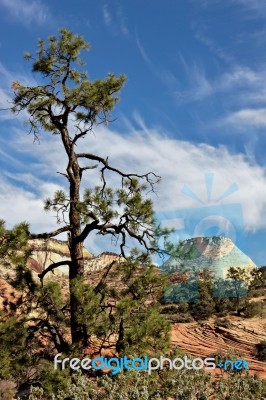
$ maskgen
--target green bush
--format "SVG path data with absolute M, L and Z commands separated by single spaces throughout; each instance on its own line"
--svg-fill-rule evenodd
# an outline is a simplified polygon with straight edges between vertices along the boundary
M 192 316 L 188 313 L 181 313 L 177 314 L 172 314 L 167 316 L 167 319 L 172 323 L 187 323 L 194 322 L 194 320 Z
M 178 304 L 178 308 L 179 312 L 184 313 L 188 312 L 189 310 L 189 304 L 185 302 L 182 302 Z
M 170 400 L 252 400 L 265 400 L 266 392 L 266 382 L 248 374 L 234 373 L 226 377 L 221 375 L 219 379 L 212 380 L 210 375 L 200 370 L 185 370 L 173 371 L 165 369 L 160 371 L 154 371 L 149 375 L 143 371 L 130 371 L 113 376 L 107 374 L 95 380 L 89 379 L 88 377 L 80 375 L 73 376 L 72 383 L 68 383 L 64 390 L 59 390 L 55 387 L 54 393 L 51 395 L 46 394 L 44 390 L 40 388 L 32 388 L 31 394 L 29 400 L 120 400 Z
M 263 302 L 259 301 L 260 302 L 249 302 L 243 309 L 243 313 L 245 317 L 250 318 L 257 316 L 262 316 L 264 311 L 264 306 Z
M 266 381 L 258 379 L 256 376 L 252 376 L 247 373 L 244 375 L 237 373 L 235 373 L 226 378 L 224 377 L 217 381 L 213 381 L 213 388 L 216 396 L 211 399 L 220 400 L 252 400 L 250 399 L 259 400 L 265 400 L 266 392 Z
M 233 311 L 234 307 L 234 305 L 231 298 L 227 297 L 220 298 L 218 297 L 214 297 L 215 307 L 215 313 L 220 316 L 225 316 L 232 311 Z
M 167 304 L 162 307 L 161 312 L 163 314 L 175 314 L 179 312 L 179 306 L 176 304 Z
M 249 292 L 248 294 L 249 298 L 254 298 L 264 296 L 266 295 L 266 292 L 264 288 L 252 288 Z
M 231 321 L 226 318 L 222 318 L 224 319 L 216 319 L 215 321 L 215 325 L 221 327 L 223 327 L 229 329 L 232 327 Z
M 266 361 L 266 341 L 261 341 L 260 343 L 256 344 L 256 350 L 257 354 L 256 354 L 259 360 L 262 361 Z
M 214 305 L 211 301 L 207 301 L 207 299 L 205 300 L 201 300 L 196 303 L 192 306 L 192 316 L 197 320 L 203 320 L 207 319 L 212 315 L 215 313 Z
M 74 382 L 68 384 L 64 391 L 55 389 L 55 393 L 48 396 L 42 388 L 32 388 L 31 394 L 29 400 L 112 400 L 150 400 L 167 399 L 172 398 L 176 400 L 191 400 L 208 398 L 203 396 L 211 394 L 208 385 L 211 379 L 209 375 L 201 371 L 192 371 L 183 369 L 185 370 L 177 371 L 164 370 L 159 372 L 155 371 L 150 375 L 142 371 L 129 371 L 117 374 L 117 376 L 105 375 L 93 381 L 85 376 L 78 375 L 74 378 Z

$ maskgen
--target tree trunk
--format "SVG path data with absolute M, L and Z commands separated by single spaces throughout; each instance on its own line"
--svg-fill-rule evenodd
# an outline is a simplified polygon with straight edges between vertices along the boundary
M 81 221 L 80 214 L 78 207 L 80 200 L 80 168 L 75 154 L 72 148 L 69 154 L 69 162 L 67 170 L 70 183 L 70 205 L 69 220 L 71 228 L 69 238 L 69 245 L 71 260 L 72 262 L 70 267 L 69 276 L 70 305 L 71 321 L 71 332 L 72 344 L 76 345 L 79 349 L 86 345 L 86 330 L 84 324 L 79 321 L 79 317 L 82 311 L 80 301 L 76 292 L 77 291 L 76 286 L 84 276 L 83 242 L 79 242 L 77 239 L 81 233 Z
M 70 303 L 71 317 L 71 331 L 72 343 L 80 347 L 84 346 L 84 336 L 85 338 L 84 326 L 78 319 L 81 312 L 81 308 L 80 301 L 76 293 L 76 285 L 79 281 L 79 278 L 82 278 L 84 275 L 84 264 L 82 247 L 83 247 L 82 243 L 75 243 L 75 239 L 78 235 L 78 231 L 74 229 L 70 234 L 71 240 L 70 247 L 71 259 L 72 263 L 70 267 L 69 276 Z

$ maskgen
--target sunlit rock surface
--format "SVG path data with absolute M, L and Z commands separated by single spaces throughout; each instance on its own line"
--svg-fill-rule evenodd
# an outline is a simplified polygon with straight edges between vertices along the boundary
M 231 239 L 221 236 L 213 236 L 211 237 L 198 237 L 186 240 L 182 242 L 183 246 L 183 251 L 184 257 L 176 258 L 171 257 L 166 261 L 162 267 L 163 270 L 169 273 L 195 271 L 201 272 L 205 270 L 212 271 L 216 278 L 226 278 L 229 267 L 240 267 L 250 271 L 257 267 L 254 262 L 231 241 Z

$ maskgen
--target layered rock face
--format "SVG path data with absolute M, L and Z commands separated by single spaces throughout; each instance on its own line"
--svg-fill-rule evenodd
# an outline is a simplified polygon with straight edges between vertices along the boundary
M 70 260 L 70 254 L 67 242 L 61 241 L 54 239 L 50 239 L 46 240 L 42 239 L 35 239 L 29 241 L 29 245 L 32 251 L 32 254 L 28 261 L 28 266 L 34 271 L 39 274 L 50 265 L 57 262 L 63 261 Z M 67 276 L 69 267 L 66 264 L 65 266 L 61 266 L 55 269 L 54 272 L 56 275 Z M 92 260 L 93 256 L 84 247 L 83 252 L 85 264 L 86 268 L 91 258 Z
M 110 252 L 104 252 L 99 255 L 95 257 L 90 258 L 87 263 L 85 268 L 89 271 L 100 271 L 107 267 L 108 266 L 114 261 L 118 262 L 123 260 L 123 258 L 118 256 L 117 254 Z
M 254 356 L 256 353 L 255 345 L 260 342 L 266 340 L 266 318 L 260 318 L 244 319 L 231 315 L 230 320 L 231 328 L 226 328 L 216 325 L 214 319 L 200 323 L 196 322 L 188 323 L 177 323 L 172 325 L 171 339 L 172 345 L 178 346 L 195 357 L 208 357 L 213 354 L 221 353 L 226 354 L 229 350 L 233 350 L 235 354 L 240 354 L 242 358 L 249 362 L 249 366 L 251 374 L 257 373 L 260 378 L 266 379 L 266 363 L 262 361 L 258 361 Z M 212 372 L 219 374 L 219 375 L 225 372 L 218 368 Z
M 212 272 L 216 278 L 226 278 L 229 267 L 239 267 L 244 269 L 249 272 L 258 266 L 245 254 L 228 238 L 221 236 L 213 236 L 211 237 L 199 237 L 186 240 L 182 242 L 183 248 L 183 256 L 179 258 L 170 257 L 164 264 L 162 268 L 166 272 L 171 273 L 193 271 L 201 272 L 205 270 L 208 270 Z
M 40 273 L 53 263 L 70 260 L 70 254 L 67 242 L 61 241 L 54 239 L 45 240 L 41 239 L 30 240 L 29 244 L 32 251 L 32 254 L 27 263 L 32 270 L 38 274 Z M 97 256 L 92 255 L 86 248 L 83 248 L 83 252 L 85 265 L 85 276 L 88 273 L 102 271 L 114 261 L 119 262 L 124 260 L 115 253 L 108 252 L 104 252 Z M 64 265 L 55 269 L 53 277 L 64 278 L 68 277 L 68 265 Z M 46 279 L 50 278 L 52 274 L 48 274 Z
M 183 255 L 190 254 L 188 257 L 176 258 L 170 258 L 163 264 L 162 271 L 174 274 L 187 274 L 188 270 L 200 272 L 206 270 L 212 271 L 216 278 L 225 278 L 230 267 L 240 267 L 250 271 L 255 268 L 257 268 L 253 261 L 238 248 L 234 244 L 230 239 L 220 236 L 214 236 L 212 237 L 199 237 L 186 240 L 182 242 L 183 246 Z M 32 250 L 32 254 L 28 261 L 28 265 L 36 274 L 36 276 L 53 263 L 71 259 L 67 242 L 51 239 L 47 240 L 41 239 L 36 239 L 28 242 Z M 102 271 L 113 261 L 124 261 L 116 253 L 104 252 L 97 256 L 92 255 L 85 247 L 83 250 L 85 265 L 85 272 Z M 54 271 L 55 276 L 67 278 L 69 266 L 65 265 L 57 268 Z M 6 270 L 1 269 L 0 278 L 6 279 Z

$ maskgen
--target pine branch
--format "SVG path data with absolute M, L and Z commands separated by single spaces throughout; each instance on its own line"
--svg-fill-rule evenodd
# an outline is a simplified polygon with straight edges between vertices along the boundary
M 131 181 L 135 178 L 144 179 L 149 183 L 153 192 L 153 188 L 154 184 L 159 182 L 161 178 L 161 177 L 152 172 L 149 172 L 143 175 L 131 173 L 125 173 L 118 169 L 110 166 L 108 162 L 108 158 L 106 159 L 96 155 L 88 153 L 78 153 L 76 154 L 77 158 L 85 158 L 91 160 L 97 161 L 103 165 L 103 167 L 101 170 L 102 179 L 104 183 L 103 187 L 103 191 L 104 189 L 106 184 L 104 174 L 105 170 L 107 170 L 115 172 L 121 176 L 122 178 L 122 182 L 123 184 L 125 178 L 129 179 Z
M 69 226 L 71 225 L 67 225 L 54 231 L 47 233 L 34 234 L 30 234 L 30 239 L 48 239 L 58 235 L 61 233 L 69 231 L 71 227 Z
M 38 275 L 38 276 L 42 283 L 44 277 L 48 272 L 52 271 L 57 268 L 64 265 L 68 265 L 70 267 L 72 264 L 72 262 L 67 260 L 63 261 L 62 261 L 55 263 L 54 263 L 50 265 L 43 271 L 39 274 Z

